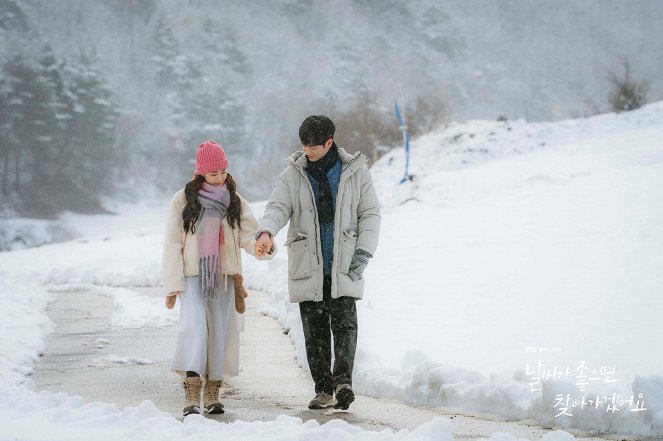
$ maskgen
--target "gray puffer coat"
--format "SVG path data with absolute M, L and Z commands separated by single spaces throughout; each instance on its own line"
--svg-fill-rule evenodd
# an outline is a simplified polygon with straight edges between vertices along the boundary
M 288 282 L 290 302 L 323 300 L 323 262 L 319 232 L 319 226 L 314 194 L 306 170 L 308 160 L 301 150 L 288 157 L 289 166 L 279 175 L 276 186 L 271 195 L 264 214 L 257 228 L 258 233 L 268 231 L 273 237 L 290 221 L 286 243 L 288 251 Z M 347 275 L 355 249 L 362 249 L 374 256 L 377 247 L 381 220 L 378 200 L 367 165 L 367 158 L 358 152 L 353 156 L 339 148 L 339 155 L 342 165 L 334 218 L 334 253 L 331 272 L 332 284 L 331 292 L 332 298 L 347 296 L 362 299 L 364 284 L 363 278 L 354 281 Z

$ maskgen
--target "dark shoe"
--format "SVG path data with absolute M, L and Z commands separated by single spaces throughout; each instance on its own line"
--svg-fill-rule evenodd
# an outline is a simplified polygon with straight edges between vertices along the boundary
M 222 403 L 217 402 L 206 406 L 205 411 L 209 414 L 222 414 L 225 412 L 224 407 Z
M 334 404 L 334 399 L 332 395 L 324 393 L 318 393 L 315 398 L 310 401 L 309 405 L 309 409 L 322 409 L 332 407 Z
M 352 402 L 354 401 L 355 397 L 354 393 L 350 385 L 346 384 L 343 384 L 336 387 L 336 403 L 333 407 L 336 409 L 347 410 Z
M 200 414 L 201 410 L 199 406 L 197 405 L 193 405 L 189 406 L 186 406 L 183 410 L 183 417 L 185 417 L 191 414 Z

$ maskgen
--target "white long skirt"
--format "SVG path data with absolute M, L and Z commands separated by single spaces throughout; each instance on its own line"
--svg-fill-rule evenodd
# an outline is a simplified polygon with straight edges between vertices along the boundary
M 236 312 L 233 280 L 229 276 L 226 290 L 222 289 L 220 294 L 216 298 L 206 302 L 201 297 L 198 285 L 198 277 L 186 277 L 186 290 L 178 296 L 180 304 L 179 329 L 175 353 L 171 363 L 171 370 L 185 376 L 185 371 L 193 371 L 203 376 L 208 375 L 210 380 L 219 380 L 239 375 L 239 333 L 244 330 L 243 316 Z

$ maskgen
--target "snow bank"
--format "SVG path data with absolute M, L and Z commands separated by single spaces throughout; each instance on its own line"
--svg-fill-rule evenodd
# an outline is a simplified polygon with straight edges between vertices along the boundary
M 30 440 L 94 439 L 99 441 L 108 440 L 178 440 L 182 439 L 215 440 L 221 439 L 228 440 L 368 440 L 380 441 L 403 440 L 453 440 L 448 419 L 438 418 L 411 431 L 403 430 L 396 433 L 389 430 L 378 432 L 366 432 L 341 420 L 334 420 L 322 425 L 311 419 L 305 423 L 301 419 L 282 415 L 274 421 L 262 422 L 236 422 L 229 424 L 218 422 L 200 415 L 190 415 L 182 423 L 156 408 L 151 401 L 145 401 L 136 407 L 129 407 L 121 412 L 115 405 L 102 403 L 85 403 L 81 397 L 43 392 L 38 394 L 30 391 L 28 387 L 8 391 L 7 400 L 21 405 L 4 409 L 0 414 L 0 425 L 3 439 Z
M 58 220 L 54 221 L 37 219 L 13 218 L 0 219 L 0 251 L 7 251 L 23 249 L 40 246 L 45 244 L 70 240 L 75 237 L 75 233 L 69 230 L 64 223 Z
M 35 365 L 44 349 L 44 339 L 54 329 L 54 323 L 45 315 L 45 308 L 52 298 L 43 287 L 36 284 L 26 277 L 12 279 L 6 273 L 0 272 L 0 328 L 0 387 L 16 385 L 23 383 L 26 375 L 32 373 Z

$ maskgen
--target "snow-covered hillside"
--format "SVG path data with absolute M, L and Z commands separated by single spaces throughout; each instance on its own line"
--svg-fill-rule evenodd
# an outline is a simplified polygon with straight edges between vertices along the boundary
M 511 419 L 530 419 L 542 424 L 644 436 L 663 437 L 663 354 L 656 349 L 663 306 L 661 295 L 663 252 L 663 103 L 655 103 L 635 112 L 551 123 L 471 121 L 431 133 L 413 142 L 411 156 L 412 184 L 407 188 L 397 185 L 403 173 L 403 150 L 392 151 L 371 169 L 384 208 L 380 247 L 366 270 L 366 294 L 358 304 L 360 333 L 354 381 L 358 393 L 436 406 L 458 407 Z M 150 403 L 120 413 L 115 406 L 89 403 L 68 396 L 33 393 L 24 378 L 36 364 L 46 334 L 53 329 L 43 310 L 58 290 L 80 283 L 118 287 L 158 285 L 166 200 L 158 209 L 147 205 L 124 211 L 121 216 L 68 216 L 66 226 L 85 235 L 70 242 L 0 253 L 0 390 L 0 429 L 11 422 L 27 430 L 35 420 L 48 430 L 42 440 L 57 432 L 70 437 L 93 435 L 101 439 L 142 435 L 144 439 L 159 438 L 161 425 L 177 438 L 191 434 L 237 434 L 238 425 L 219 426 L 195 419 L 179 427 Z M 306 365 L 298 308 L 287 301 L 287 260 L 284 246 L 279 255 L 267 264 L 245 257 L 245 280 L 250 287 L 271 293 L 270 311 L 289 330 L 299 362 Z M 124 291 L 115 300 L 115 326 L 168 323 L 172 316 L 164 307 L 160 316 L 140 302 L 132 304 Z M 332 436 L 335 427 L 316 428 L 285 418 L 272 423 L 251 425 L 255 438 L 279 431 L 292 435 Z M 445 430 L 441 422 L 433 422 L 411 438 L 424 439 Z M 256 203 L 253 210 L 260 216 L 265 203 Z M 361 435 L 344 426 L 347 437 Z M 286 234 L 276 236 L 281 245 Z

